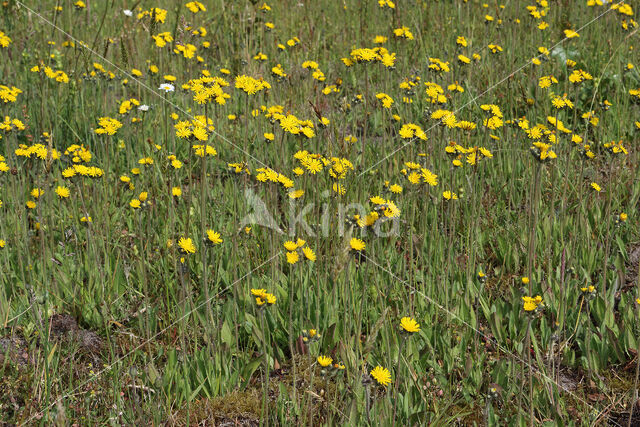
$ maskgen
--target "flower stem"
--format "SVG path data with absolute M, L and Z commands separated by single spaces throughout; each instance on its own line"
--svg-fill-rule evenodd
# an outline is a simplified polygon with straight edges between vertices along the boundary
M 396 362 L 397 372 L 394 387 L 394 400 L 393 407 L 392 426 L 395 427 L 396 421 L 396 413 L 398 397 L 398 390 L 400 374 L 400 358 L 406 342 L 407 337 L 403 336 L 401 340 L 400 344 L 398 348 L 398 354 Z

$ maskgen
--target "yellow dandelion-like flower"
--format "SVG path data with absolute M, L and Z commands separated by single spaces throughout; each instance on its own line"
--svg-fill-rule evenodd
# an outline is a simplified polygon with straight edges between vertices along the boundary
M 178 242 L 178 245 L 181 251 L 182 252 L 186 254 L 192 254 L 196 252 L 196 248 L 191 238 L 187 238 L 181 237 Z
M 67 187 L 59 186 L 58 186 L 55 191 L 57 195 L 61 198 L 68 198 L 70 195 L 70 191 Z
M 250 291 L 253 296 L 262 297 L 264 297 L 267 293 L 266 289 L 251 289 L 251 291 Z
M 534 297 L 524 296 L 522 297 L 523 303 L 523 309 L 527 312 L 531 312 L 536 310 L 542 303 L 542 297 L 538 296 Z
M 443 192 L 443 198 L 446 200 L 457 200 L 458 198 L 458 196 L 454 193 L 448 190 Z
M 283 245 L 287 251 L 294 251 L 296 250 L 298 246 L 295 242 L 291 241 L 286 241 Z
M 381 385 L 385 387 L 392 382 L 391 377 L 389 370 L 378 365 L 369 374 Z
M 303 194 L 304 196 L 304 190 L 300 189 L 296 190 L 294 190 L 289 192 L 288 195 L 291 199 L 295 199 L 300 198 Z
M 366 246 L 365 242 L 357 238 L 352 238 L 350 241 L 350 246 L 352 250 L 357 251 L 359 252 L 364 250 Z
M 334 360 L 330 357 L 321 355 L 322 356 L 318 356 L 317 361 L 320 366 L 325 367 L 329 366 L 332 362 Z
M 305 257 L 306 258 L 311 261 L 315 261 L 316 259 L 316 255 L 313 250 L 309 247 L 307 246 L 302 249 L 303 254 Z
M 298 262 L 299 258 L 299 256 L 298 252 L 287 252 L 286 254 L 287 262 L 292 265 Z
M 219 232 L 215 232 L 214 230 L 210 229 L 206 230 L 207 236 L 207 243 L 215 245 L 220 245 L 223 241 Z
M 420 326 L 416 321 L 415 319 L 408 317 L 403 317 L 400 322 L 400 326 L 403 331 L 406 332 L 411 333 L 415 333 L 420 331 Z

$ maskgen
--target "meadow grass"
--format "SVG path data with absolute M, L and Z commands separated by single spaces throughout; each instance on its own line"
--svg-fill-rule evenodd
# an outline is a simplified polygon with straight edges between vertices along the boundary
M 637 417 L 639 308 L 640 304 L 637 144 L 640 127 L 640 83 L 634 3 L 596 0 L 374 1 L 223 1 L 7 1 L 0 4 L 0 262 L 3 274 L 0 289 L 0 421 L 9 424 L 157 424 L 526 425 L 634 424 Z

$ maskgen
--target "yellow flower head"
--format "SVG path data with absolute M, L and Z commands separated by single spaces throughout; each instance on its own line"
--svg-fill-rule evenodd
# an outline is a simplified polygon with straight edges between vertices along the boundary
M 251 289 L 251 293 L 255 298 L 256 306 L 261 307 L 266 304 L 270 305 L 274 305 L 277 299 L 274 295 L 269 293 L 264 289 Z
M 67 188 L 62 186 L 58 186 L 55 191 L 57 195 L 61 198 L 68 198 L 70 195 L 70 190 Z
M 299 258 L 299 256 L 298 252 L 287 252 L 286 254 L 287 262 L 292 265 L 298 262 Z
M 303 254 L 305 257 L 306 258 L 311 261 L 315 261 L 316 259 L 316 255 L 312 249 L 307 246 L 302 249 Z
M 329 366 L 332 362 L 334 360 L 330 357 L 321 355 L 317 359 L 318 364 L 320 364 L 320 366 L 325 367 Z
M 350 246 L 352 250 L 357 251 L 362 251 L 365 249 L 366 245 L 362 240 L 356 238 L 352 238 L 350 241 Z
M 369 374 L 381 385 L 386 387 L 388 385 L 392 382 L 391 377 L 389 370 L 378 365 Z
M 542 297 L 538 296 L 534 297 L 524 296 L 522 297 L 523 303 L 523 308 L 526 312 L 530 312 L 535 311 L 538 307 L 538 306 L 542 304 Z
M 286 241 L 284 244 L 284 248 L 288 251 L 295 251 L 297 248 L 298 247 L 296 243 L 292 241 Z
M 185 254 L 191 254 L 196 252 L 196 248 L 191 238 L 187 238 L 181 237 L 178 242 L 178 245 L 181 251 Z
M 254 296 L 260 297 L 264 297 L 267 293 L 266 289 L 251 289 L 251 294 Z
M 207 231 L 207 242 L 210 244 L 216 245 L 221 244 L 224 240 L 220 237 L 220 233 L 210 229 L 208 230 Z
M 405 332 L 411 333 L 415 333 L 420 331 L 420 326 L 416 321 L 415 319 L 408 317 L 403 317 L 400 322 L 401 329 Z

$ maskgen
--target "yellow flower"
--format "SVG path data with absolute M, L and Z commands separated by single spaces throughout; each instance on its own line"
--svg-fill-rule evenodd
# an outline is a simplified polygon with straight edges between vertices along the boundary
M 194 253 L 196 252 L 196 248 L 191 238 L 187 238 L 181 237 L 178 242 L 178 246 L 179 246 L 181 251 L 186 254 Z
M 437 179 L 438 177 L 437 175 L 433 173 L 429 170 L 421 167 L 422 177 L 425 183 L 429 184 L 431 186 L 436 186 L 438 183 Z
M 288 263 L 293 265 L 294 264 L 299 260 L 299 256 L 297 252 L 287 252 L 286 255 L 287 261 Z
M 256 297 L 255 299 L 257 306 L 262 307 L 265 303 L 269 305 L 275 304 L 277 298 L 273 295 L 269 293 L 264 289 L 251 289 L 251 294 Z
M 415 320 L 415 319 L 408 317 L 403 317 L 400 322 L 400 325 L 403 331 L 410 333 L 415 333 L 420 331 L 420 326 Z
M 129 204 L 131 207 L 135 209 L 140 208 L 141 204 L 140 200 L 136 199 L 132 199 Z
M 220 233 L 216 232 L 213 230 L 209 229 L 206 233 L 207 233 L 207 242 L 211 244 L 217 245 L 222 243 L 223 241 L 224 240 L 220 237 Z
M 523 276 L 521 280 L 522 284 L 527 285 L 530 283 L 530 279 L 529 278 L 525 276 L 524 278 Z
M 595 292 L 595 287 L 593 285 L 589 285 L 589 286 L 580 288 L 582 289 L 580 290 L 585 293 L 591 293 Z
M 591 186 L 595 191 L 600 192 L 601 190 L 601 188 L 597 183 L 593 182 L 592 181 Z
M 0 240 L 0 248 L 4 248 L 6 244 L 5 240 L 1 239 Z
M 568 29 L 565 29 L 564 32 L 566 38 L 572 38 L 579 37 L 579 35 L 576 31 Z
M 61 198 L 68 198 L 70 195 L 70 190 L 67 188 L 62 186 L 58 186 L 55 191 L 57 195 Z
M 307 259 L 311 261 L 315 261 L 316 260 L 316 256 L 313 250 L 307 246 L 302 249 L 302 251 L 304 255 Z
M 182 195 L 182 191 L 180 187 L 173 187 L 172 190 L 172 196 L 179 197 Z
M 391 375 L 389 371 L 385 368 L 378 365 L 370 372 L 371 376 L 381 385 L 385 387 L 391 383 Z
M 332 186 L 333 191 L 340 195 L 344 195 L 346 193 L 346 189 L 343 185 L 336 183 L 335 182 Z
M 320 366 L 325 367 L 329 366 L 332 362 L 334 360 L 330 357 L 320 355 L 322 356 L 318 356 L 317 361 Z
M 287 251 L 294 251 L 296 250 L 298 246 L 295 242 L 291 241 L 286 241 L 283 245 Z
M 267 293 L 266 289 L 251 289 L 251 294 L 258 297 L 264 297 Z
M 266 296 L 266 300 L 267 304 L 272 305 L 276 303 L 277 299 L 275 296 L 269 293 L 267 293 Z
M 522 297 L 523 303 L 523 309 L 528 312 L 530 312 L 535 311 L 538 307 L 538 306 L 542 304 L 542 297 L 538 296 L 534 297 L 524 296 Z
M 350 246 L 352 250 L 357 251 L 362 251 L 365 249 L 366 245 L 362 240 L 356 238 L 352 238 L 350 241 Z
M 458 196 L 454 193 L 448 190 L 443 192 L 443 198 L 446 200 L 454 200 L 458 199 Z
M 304 196 L 304 190 L 300 189 L 296 190 L 294 190 L 289 192 L 288 195 L 291 199 L 295 199 L 300 198 L 303 194 Z
M 395 194 L 399 194 L 402 193 L 403 189 L 402 186 L 401 186 L 397 184 L 393 184 L 389 186 L 389 190 L 393 193 Z
M 387 201 L 383 198 L 379 196 L 374 196 L 370 198 L 371 203 L 378 205 L 387 203 L 385 202 Z

